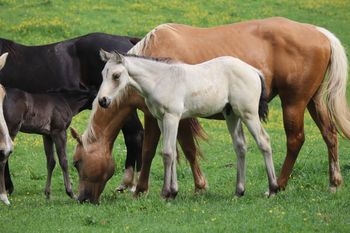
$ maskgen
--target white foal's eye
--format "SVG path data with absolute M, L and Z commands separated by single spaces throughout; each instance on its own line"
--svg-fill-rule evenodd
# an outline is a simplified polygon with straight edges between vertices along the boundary
M 115 81 L 119 79 L 120 75 L 121 74 L 113 74 L 112 77 L 113 80 Z

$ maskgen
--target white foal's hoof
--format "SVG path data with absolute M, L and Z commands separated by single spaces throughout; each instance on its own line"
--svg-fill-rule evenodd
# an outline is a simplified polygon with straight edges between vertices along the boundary
M 0 194 L 0 200 L 3 201 L 8 207 L 10 204 L 10 203 L 6 194 Z

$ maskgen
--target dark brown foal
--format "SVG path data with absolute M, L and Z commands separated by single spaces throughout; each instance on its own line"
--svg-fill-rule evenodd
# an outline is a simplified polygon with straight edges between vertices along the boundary
M 66 145 L 67 137 L 66 130 L 69 126 L 73 117 L 82 110 L 91 105 L 96 93 L 94 90 L 93 92 L 78 90 L 61 90 L 37 94 L 32 94 L 16 89 L 10 88 L 6 88 L 6 97 L 3 104 L 4 114 L 12 140 L 14 139 L 19 131 L 26 133 L 42 134 L 43 138 L 44 147 L 47 160 L 47 168 L 48 172 L 45 193 L 46 197 L 50 199 L 51 189 L 51 181 L 52 173 L 56 163 L 54 157 L 54 151 L 56 150 L 61 168 L 62 168 L 66 192 L 72 199 L 74 196 L 69 176 L 66 152 Z

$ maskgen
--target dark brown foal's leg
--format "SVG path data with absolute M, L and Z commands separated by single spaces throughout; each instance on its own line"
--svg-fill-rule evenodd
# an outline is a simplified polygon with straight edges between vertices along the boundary
M 56 162 L 54 158 L 54 145 L 52 139 L 49 135 L 43 135 L 43 140 L 45 153 L 47 161 L 47 177 L 46 186 L 44 192 L 48 200 L 49 198 L 50 200 L 51 190 L 51 185 L 52 173 L 54 169 Z
M 299 101 L 292 101 L 297 104 L 293 105 L 288 103 L 284 103 L 282 98 L 283 116 L 283 121 L 286 135 L 287 139 L 287 152 L 285 160 L 281 170 L 280 175 L 278 178 L 278 184 L 281 189 L 285 189 L 286 186 L 299 152 L 303 144 L 305 139 L 304 130 L 304 116 L 305 106 Z
M 144 137 L 142 152 L 142 163 L 140 175 L 138 183 L 136 187 L 135 193 L 135 197 L 140 195 L 140 193 L 146 192 L 148 189 L 150 170 L 151 164 L 154 157 L 159 140 L 160 136 L 160 131 L 158 127 L 158 124 L 156 119 L 149 115 L 145 115 L 144 132 L 145 132 Z
M 313 119 L 317 125 L 327 146 L 328 151 L 329 165 L 330 192 L 335 192 L 337 188 L 342 182 L 342 178 L 339 165 L 338 156 L 338 142 L 337 131 L 334 123 L 330 120 L 327 109 L 325 105 L 312 99 L 308 105 L 308 109 Z
M 73 198 L 75 197 L 72 188 L 69 176 L 67 159 L 66 152 L 66 144 L 67 138 L 66 131 L 54 130 L 51 134 L 52 139 L 55 145 L 56 150 L 61 168 L 63 172 L 64 182 L 67 195 Z
M 208 186 L 207 181 L 204 175 L 203 175 L 197 158 L 199 153 L 198 154 L 198 149 L 195 142 L 193 133 L 190 128 L 191 128 L 189 121 L 186 119 L 181 121 L 180 121 L 178 133 L 178 140 L 185 155 L 190 164 L 194 180 L 195 186 L 195 193 L 196 193 L 202 190 L 206 190 Z

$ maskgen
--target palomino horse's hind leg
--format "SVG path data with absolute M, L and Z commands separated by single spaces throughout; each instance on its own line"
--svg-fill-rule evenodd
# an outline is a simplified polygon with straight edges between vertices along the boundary
M 43 140 L 45 153 L 47 161 L 47 172 L 48 172 L 47 176 L 47 180 L 44 192 L 47 198 L 49 199 L 51 194 L 51 183 L 52 173 L 54 169 L 56 162 L 54 158 L 54 145 L 52 140 L 50 136 L 46 135 L 43 135 Z
M 164 167 L 164 181 L 161 196 L 166 199 L 173 199 L 176 197 L 178 190 L 177 176 L 176 165 L 177 159 L 176 142 L 177 134 L 180 118 L 172 114 L 168 114 L 166 113 L 161 122 L 159 119 L 158 124 L 163 136 L 163 149 L 162 151 Z
M 236 188 L 235 195 L 239 197 L 243 196 L 245 191 L 245 180 L 246 172 L 245 157 L 247 149 L 246 146 L 246 142 L 241 122 L 239 118 L 232 112 L 233 111 L 229 112 L 224 111 L 223 114 L 226 120 L 227 127 L 231 136 L 232 141 L 233 145 L 237 158 L 237 167 Z
M 257 114 L 256 116 L 252 116 L 251 118 L 245 118 L 243 119 L 249 131 L 250 131 L 254 138 L 258 146 L 264 157 L 265 164 L 268 178 L 269 186 L 269 196 L 273 195 L 277 193 L 279 188 L 277 184 L 277 182 L 274 167 L 272 156 L 272 151 L 268 134 L 266 132 L 262 126 L 262 125 Z
M 151 164 L 156 152 L 156 150 L 160 135 L 160 132 L 156 119 L 151 116 L 152 115 L 145 114 L 144 117 L 144 126 L 145 132 L 142 150 L 142 163 L 139 180 L 136 187 L 135 194 L 134 194 L 136 197 L 145 192 L 148 190 L 150 170 Z
M 189 161 L 193 176 L 194 180 L 195 188 L 195 193 L 199 192 L 201 190 L 206 190 L 208 187 L 207 181 L 201 170 L 197 157 L 199 153 L 198 153 L 193 133 L 191 129 L 189 128 L 191 127 L 189 122 L 188 119 L 183 119 L 185 120 L 181 120 L 179 124 L 178 137 L 177 137 L 180 145 L 188 161 Z
M 59 160 L 60 165 L 63 172 L 64 182 L 67 195 L 73 198 L 75 197 L 72 188 L 69 176 L 67 159 L 66 152 L 66 145 L 67 137 L 66 132 L 64 129 L 63 131 L 59 131 L 55 132 L 52 133 L 52 138 L 55 145 L 56 150 Z
M 143 136 L 144 131 L 143 130 L 142 125 L 138 118 L 136 111 L 134 112 L 123 126 L 122 130 L 124 137 L 125 144 L 127 149 L 127 153 L 125 163 L 125 169 L 123 178 L 121 183 L 116 189 L 116 191 L 121 192 L 129 188 L 134 193 L 137 183 L 138 177 L 138 172 L 140 171 L 141 163 L 142 150 Z M 137 122 L 137 124 L 134 123 Z
M 305 139 L 304 130 L 304 116 L 305 106 L 302 102 L 298 102 L 299 105 L 289 105 L 284 103 L 281 97 L 282 102 L 283 112 L 283 120 L 285 131 L 287 138 L 287 154 L 283 165 L 281 171 L 280 175 L 278 178 L 278 184 L 281 189 L 285 189 L 286 186 L 299 152 L 303 144 Z
M 342 178 L 339 165 L 338 156 L 338 143 L 337 132 L 336 128 L 334 124 L 330 119 L 327 110 L 326 106 L 322 103 L 318 103 L 313 98 L 308 105 L 308 109 L 310 114 L 320 130 L 328 149 L 329 166 L 330 191 L 335 192 L 337 188 L 342 182 Z

